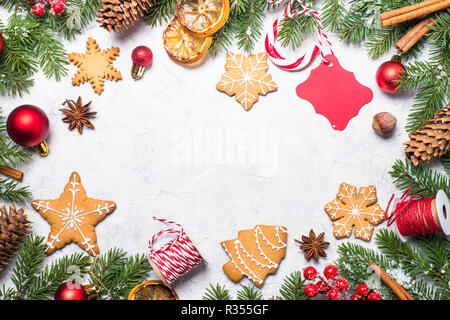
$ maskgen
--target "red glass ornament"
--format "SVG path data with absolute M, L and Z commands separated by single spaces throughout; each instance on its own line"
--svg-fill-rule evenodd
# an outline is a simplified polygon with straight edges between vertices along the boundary
M 132 52 L 131 56 L 133 64 L 131 71 L 132 76 L 134 80 L 136 80 L 140 79 L 143 75 L 145 71 L 145 68 L 151 64 L 153 60 L 153 54 L 151 50 L 147 47 L 145 46 L 137 46 Z
M 349 285 L 348 281 L 346 279 L 342 278 L 339 278 L 335 280 L 335 284 L 336 288 L 340 291 L 346 291 L 348 289 Z
M 338 300 L 340 299 L 340 295 L 339 291 L 335 288 L 332 288 L 328 291 L 327 296 L 328 300 Z
M 42 3 L 36 3 L 33 7 L 31 11 L 37 16 L 41 16 L 44 15 L 45 11 L 45 5 Z
M 357 294 L 363 297 L 367 296 L 369 292 L 369 288 L 365 284 L 361 284 L 357 286 L 356 290 Z
M 4 43 L 4 38 L 2 33 L 0 33 L 0 55 L 2 52 L 4 47 L 5 41 Z
M 326 266 L 323 272 L 324 276 L 328 279 L 333 279 L 338 276 L 338 270 L 335 266 L 331 265 L 327 265 L 329 266 Z
M 399 80 L 401 75 L 405 72 L 405 68 L 400 62 L 396 61 L 386 61 L 377 69 L 376 74 L 376 81 L 379 87 L 384 91 L 388 93 L 394 93 L 398 91 L 397 87 L 399 83 L 394 83 L 395 80 Z
M 80 284 L 75 282 L 65 282 L 59 286 L 55 293 L 54 299 L 57 300 L 88 300 L 88 295 L 83 285 Z
M 314 280 L 317 276 L 317 270 L 313 267 L 311 266 L 307 266 L 303 271 L 304 278 L 308 280 Z
M 35 147 L 42 156 L 48 155 L 48 147 L 45 141 L 49 131 L 49 119 L 43 110 L 33 105 L 23 105 L 14 109 L 9 115 L 7 121 L 7 132 L 11 139 L 18 144 L 25 147 Z
M 379 293 L 375 291 L 373 291 L 369 293 L 367 297 L 368 300 L 381 300 L 381 297 Z
M 309 284 L 304 287 L 304 292 L 306 296 L 310 297 L 314 297 L 316 296 L 318 292 L 318 288 L 313 284 Z

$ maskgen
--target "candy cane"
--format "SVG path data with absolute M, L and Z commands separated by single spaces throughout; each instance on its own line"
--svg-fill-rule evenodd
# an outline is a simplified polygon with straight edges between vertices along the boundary
M 306 7 L 300 0 L 290 0 L 287 6 L 286 6 L 282 15 L 274 21 L 271 31 L 266 34 L 265 43 L 265 49 L 267 54 L 274 64 L 285 70 L 294 71 L 302 69 L 309 65 L 318 53 L 319 51 L 324 62 L 328 64 L 330 62 L 325 59 L 325 55 L 323 48 L 323 41 L 327 44 L 332 55 L 331 44 L 326 34 L 323 31 L 321 20 L 317 11 Z M 312 14 L 317 21 L 319 25 L 317 29 L 318 35 L 318 45 L 316 44 L 312 49 L 308 49 L 304 54 L 292 61 L 286 59 L 285 57 L 281 56 L 275 46 L 276 39 L 279 29 L 279 23 L 284 19 L 288 18 L 290 19 L 295 17 L 300 14 Z M 303 9 L 299 11 L 293 12 L 292 7 L 295 1 L 300 4 Z M 271 4 L 279 5 L 289 0 L 266 0 Z
M 182 226 L 172 221 L 170 221 L 153 217 L 153 219 L 169 224 L 175 225 L 177 228 L 169 228 L 160 231 L 153 236 L 149 243 L 149 247 L 150 251 L 149 256 L 149 261 L 153 268 L 165 283 L 169 285 L 176 280 L 200 264 L 203 260 L 200 254 L 184 231 Z M 157 239 L 164 234 L 171 234 L 177 236 L 157 250 L 154 250 L 154 245 Z

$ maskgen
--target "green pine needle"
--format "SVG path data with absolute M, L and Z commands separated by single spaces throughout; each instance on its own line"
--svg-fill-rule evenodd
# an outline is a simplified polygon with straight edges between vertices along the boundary
M 285 277 L 279 292 L 280 296 L 276 299 L 291 300 L 305 300 L 306 296 L 304 292 L 304 287 L 306 283 L 306 280 L 302 278 L 302 271 L 296 271 Z
M 231 297 L 227 288 L 223 285 L 218 284 L 214 285 L 210 284 L 203 296 L 201 300 L 231 300 Z
M 241 289 L 237 291 L 237 299 L 242 300 L 262 300 L 263 297 L 261 292 L 256 289 L 256 287 L 252 286 L 241 285 Z

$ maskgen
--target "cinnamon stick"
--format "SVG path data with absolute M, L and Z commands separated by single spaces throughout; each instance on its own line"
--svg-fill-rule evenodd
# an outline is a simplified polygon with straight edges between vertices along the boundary
M 381 279 L 394 293 L 399 299 L 404 300 L 414 300 L 414 298 L 399 284 L 383 270 L 376 264 L 374 262 L 370 262 L 369 264 L 369 268 L 373 270 Z
M 435 19 L 431 16 L 421 21 L 416 25 L 405 35 L 395 44 L 395 48 L 402 53 L 405 53 L 419 41 L 430 29 L 435 23 Z
M 6 166 L 0 166 L 0 173 L 16 180 L 17 180 L 21 181 L 23 177 L 23 172 L 13 168 Z
M 392 25 L 406 21 L 411 20 L 420 16 L 432 13 L 450 7 L 450 0 L 428 0 L 422 2 L 394 10 L 380 14 L 380 22 L 382 27 L 384 27 Z

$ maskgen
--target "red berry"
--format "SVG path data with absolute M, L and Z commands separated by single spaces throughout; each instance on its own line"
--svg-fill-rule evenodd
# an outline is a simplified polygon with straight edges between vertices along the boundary
M 331 288 L 328 292 L 327 294 L 328 300 L 339 300 L 340 298 L 340 294 L 338 290 L 334 288 Z
M 321 293 L 325 293 L 327 292 L 329 288 L 327 284 L 326 283 L 322 281 L 318 281 L 316 284 L 316 288 L 317 287 L 319 292 Z
M 315 279 L 317 275 L 317 271 L 314 267 L 310 266 L 307 266 L 303 271 L 304 278 L 308 280 L 313 280 Z
M 360 296 L 356 294 L 353 294 L 350 298 L 350 300 L 362 300 Z
M 370 292 L 367 299 L 370 300 L 381 300 L 381 297 L 379 293 L 375 291 L 371 291 L 373 292 Z
M 53 2 L 51 5 L 52 10 L 54 14 L 58 15 L 62 14 L 65 10 L 65 4 L 61 1 L 57 2 Z
M 369 292 L 369 288 L 365 284 L 361 284 L 357 286 L 356 290 L 359 296 L 363 297 L 367 296 Z
M 41 16 L 44 15 L 45 11 L 45 5 L 42 3 L 36 3 L 33 7 L 31 11 L 37 16 Z
M 316 296 L 318 292 L 318 288 L 313 284 L 309 284 L 304 287 L 304 293 L 309 297 L 314 297 Z
M 335 284 L 336 288 L 340 291 L 346 291 L 348 289 L 349 285 L 348 281 L 346 279 L 342 278 L 339 278 L 335 280 Z
M 326 266 L 323 272 L 324 276 L 328 279 L 333 279 L 338 276 L 338 270 L 335 266 L 331 265 L 327 265 L 329 266 Z

